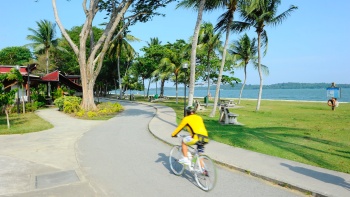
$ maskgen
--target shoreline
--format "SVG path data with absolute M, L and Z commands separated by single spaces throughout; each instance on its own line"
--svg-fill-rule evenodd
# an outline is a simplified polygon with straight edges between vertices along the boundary
M 271 99 L 262 99 L 260 100 L 269 101 L 275 101 L 292 102 L 308 102 L 323 103 L 327 104 L 327 101 L 329 100 L 322 101 L 304 100 L 289 100 Z M 233 98 L 225 97 L 221 97 L 220 100 L 233 100 L 233 102 L 234 102 L 240 99 L 238 98 Z M 194 99 L 199 100 L 203 105 L 204 101 L 204 97 L 194 97 Z M 246 100 L 253 101 L 258 99 L 248 98 L 241 98 L 241 100 Z M 350 103 L 350 102 L 340 101 L 342 102 L 338 102 L 339 104 L 343 103 L 344 104 Z M 107 95 L 107 97 L 110 96 L 112 97 L 116 94 L 111 93 Z M 172 98 L 176 98 L 176 96 L 166 96 L 164 97 Z M 178 96 L 179 99 L 184 99 L 184 96 Z M 134 95 L 137 96 L 142 96 L 143 98 L 143 95 L 139 94 Z M 130 96 L 128 95 L 130 94 L 125 94 L 126 97 Z M 148 95 L 151 96 L 155 96 L 152 94 Z M 211 100 L 212 102 L 212 99 Z

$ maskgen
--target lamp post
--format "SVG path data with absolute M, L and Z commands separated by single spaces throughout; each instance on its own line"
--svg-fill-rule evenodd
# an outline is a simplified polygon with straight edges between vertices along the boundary
M 184 78 L 184 118 L 186 115 L 186 83 L 187 75 L 186 77 L 188 65 L 187 63 L 183 63 L 182 66 L 182 67 L 184 71 L 184 75 L 185 73 Z
M 19 93 L 19 83 L 17 83 L 18 88 L 17 95 L 16 103 L 17 105 L 17 112 L 19 115 L 20 111 L 19 106 L 20 102 Z M 20 66 L 18 65 L 16 65 L 16 69 L 20 72 Z

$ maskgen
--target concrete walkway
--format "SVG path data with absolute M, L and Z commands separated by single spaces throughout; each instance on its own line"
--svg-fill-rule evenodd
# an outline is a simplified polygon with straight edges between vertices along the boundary
M 84 132 L 103 123 L 104 121 L 81 120 L 73 118 L 54 109 L 45 109 L 35 112 L 41 117 L 53 124 L 54 128 L 40 132 L 21 135 L 8 135 L 0 136 L 0 196 L 72 196 L 72 191 L 74 191 L 74 196 L 93 196 L 97 193 L 85 178 L 80 169 L 75 154 L 75 145 Z M 314 196 L 323 196 L 346 197 L 350 196 L 350 175 L 348 174 L 324 169 L 291 161 L 221 144 L 211 140 L 206 149 L 206 154 L 219 163 L 231 168 L 246 172 L 250 174 L 273 182 L 278 184 L 302 191 Z M 152 106 L 156 109 L 156 114 L 149 124 L 149 130 L 155 137 L 169 144 L 179 144 L 179 139 L 169 137 L 170 133 L 176 126 L 176 117 L 175 113 L 171 108 L 157 104 L 149 103 L 143 103 Z

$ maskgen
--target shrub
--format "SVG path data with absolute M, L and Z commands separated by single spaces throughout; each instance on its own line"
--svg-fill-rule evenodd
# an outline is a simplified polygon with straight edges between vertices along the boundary
M 66 113 L 75 113 L 81 110 L 80 106 L 81 100 L 81 98 L 80 97 L 72 96 L 63 96 L 65 97 L 61 97 L 55 100 L 54 103 L 59 109 L 59 111 L 63 111 Z
M 81 110 L 77 112 L 76 113 L 75 115 L 79 117 L 83 117 L 85 113 L 84 110 Z
M 104 102 L 106 103 L 102 103 L 97 106 L 100 113 L 102 114 L 106 114 L 115 113 L 123 110 L 123 107 L 118 103 Z
M 54 100 L 54 104 L 58 107 L 59 111 L 63 111 L 64 105 L 64 97 L 59 97 L 61 98 L 58 98 Z
M 40 102 L 34 102 L 32 103 L 27 103 L 25 104 L 25 108 L 27 112 L 33 112 L 38 109 L 38 103 Z
M 93 111 L 89 111 L 88 110 L 87 115 L 89 118 L 96 117 L 97 115 L 97 113 Z
M 80 106 L 81 100 L 81 98 L 80 97 L 70 96 L 65 96 L 64 99 L 64 104 L 63 111 L 66 113 L 75 113 L 81 110 Z

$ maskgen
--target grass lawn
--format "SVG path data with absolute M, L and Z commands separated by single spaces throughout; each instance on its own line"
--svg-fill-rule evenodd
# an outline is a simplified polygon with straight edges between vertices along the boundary
M 249 150 L 287 159 L 341 172 L 350 173 L 350 103 L 342 103 L 333 112 L 325 102 L 304 102 L 274 101 L 262 100 L 260 110 L 256 112 L 256 101 L 248 100 L 242 100 L 240 105 L 244 108 L 231 109 L 230 111 L 239 114 L 238 121 L 244 124 L 243 126 L 224 125 L 218 124 L 219 114 L 218 109 L 215 118 L 209 117 L 212 107 L 202 112 L 197 113 L 203 117 L 209 133 L 209 137 L 214 140 L 219 142 Z M 177 121 L 180 121 L 183 116 L 183 103 L 177 104 L 173 101 L 163 103 L 175 109 L 177 116 Z
M 10 129 L 8 129 L 7 124 L 7 120 L 5 115 L 1 115 L 0 118 L 0 135 L 9 134 L 21 134 L 40 131 L 52 128 L 54 126 L 49 123 L 38 116 L 36 114 L 32 113 L 18 114 L 14 113 L 9 116 L 10 124 Z
M 209 137 L 213 140 L 233 146 L 291 160 L 341 172 L 350 173 L 350 103 L 341 103 L 339 107 L 333 112 L 325 102 L 272 101 L 262 100 L 261 104 L 260 111 L 256 112 L 256 101 L 250 100 L 242 100 L 240 105 L 244 108 L 232 109 L 229 111 L 239 114 L 238 121 L 244 124 L 243 126 L 224 125 L 218 124 L 219 114 L 218 109 L 215 117 L 209 117 L 212 108 L 210 107 L 202 112 L 197 113 L 203 117 L 209 133 Z M 0 116 L 0 135 L 7 134 L 20 134 L 45 130 L 53 127 L 48 123 L 33 113 L 27 113 L 25 114 L 12 114 L 10 117 L 11 128 L 7 129 L 6 117 L 4 115 Z M 176 103 L 171 99 L 158 104 L 164 104 L 174 109 L 177 115 L 178 122 L 183 118 L 183 102 Z

